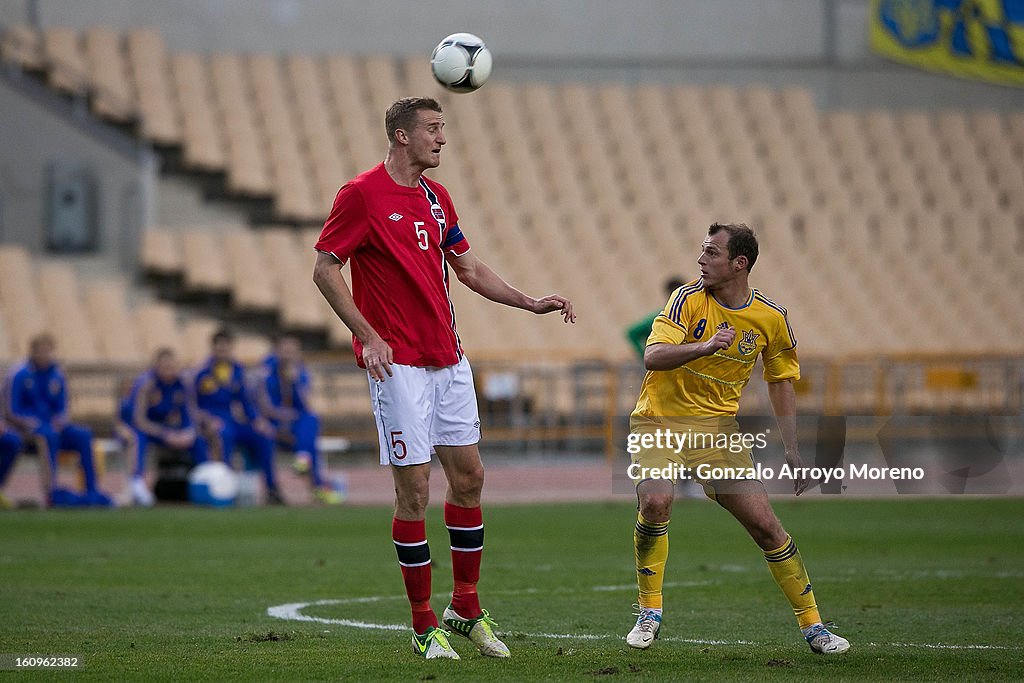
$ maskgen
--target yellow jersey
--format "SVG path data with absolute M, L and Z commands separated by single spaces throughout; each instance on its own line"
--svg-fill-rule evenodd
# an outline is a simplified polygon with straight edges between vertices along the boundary
M 741 391 L 749 381 L 757 356 L 762 355 L 765 381 L 799 380 L 800 373 L 796 350 L 796 339 L 788 322 L 786 309 L 772 301 L 756 289 L 752 289 L 748 302 L 734 310 L 723 305 L 704 289 L 702 280 L 698 279 L 676 290 L 655 320 L 647 345 L 662 343 L 670 344 L 697 343 L 710 339 L 720 327 L 730 326 L 736 329 L 736 336 L 729 348 L 694 360 L 677 369 L 665 371 L 647 371 L 633 416 L 669 417 L 737 415 Z

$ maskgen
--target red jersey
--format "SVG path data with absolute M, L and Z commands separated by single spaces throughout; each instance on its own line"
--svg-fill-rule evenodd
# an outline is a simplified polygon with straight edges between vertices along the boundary
M 394 362 L 402 365 L 442 367 L 457 364 L 463 354 L 456 328 L 454 308 L 449 295 L 449 280 L 445 254 L 464 255 L 471 247 L 458 227 L 458 218 L 447 190 L 437 182 L 421 177 L 416 187 L 406 187 L 396 183 L 381 163 L 345 184 L 338 193 L 315 249 L 332 255 L 342 263 L 351 259 L 353 297 L 360 312 L 393 350 Z M 363 367 L 361 342 L 353 336 L 353 345 L 358 365 Z

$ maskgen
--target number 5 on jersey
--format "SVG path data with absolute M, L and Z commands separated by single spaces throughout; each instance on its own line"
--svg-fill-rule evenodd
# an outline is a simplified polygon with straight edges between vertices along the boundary
M 390 433 L 392 453 L 393 457 L 398 460 L 406 458 L 407 452 L 405 441 L 397 437 L 401 437 L 403 433 L 402 431 L 391 431 Z
M 421 249 L 425 251 L 429 249 L 429 234 L 425 228 L 423 228 L 426 222 L 420 221 L 415 221 L 414 224 L 416 230 L 418 245 Z

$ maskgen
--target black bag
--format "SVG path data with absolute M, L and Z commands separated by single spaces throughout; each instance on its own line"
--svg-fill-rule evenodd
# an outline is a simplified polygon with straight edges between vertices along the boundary
M 157 500 L 168 502 L 187 502 L 189 498 L 189 474 L 192 468 L 192 461 L 191 454 L 186 450 L 177 450 L 162 448 L 158 451 L 157 461 L 158 473 L 157 481 L 154 486 L 154 494 Z

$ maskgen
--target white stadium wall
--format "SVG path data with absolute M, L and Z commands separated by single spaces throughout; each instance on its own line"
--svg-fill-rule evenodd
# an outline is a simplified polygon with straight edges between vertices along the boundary
M 115 271 L 135 263 L 139 230 L 151 221 L 153 185 L 156 179 L 156 166 L 151 154 L 127 144 L 116 145 L 80 115 L 65 116 L 51 108 L 56 96 L 44 91 L 40 102 L 13 88 L 10 83 L 0 82 L 0 163 L 0 243 L 20 243 L 36 253 L 46 249 L 49 205 L 50 172 L 55 167 L 75 172 L 87 169 L 94 193 L 98 248 L 91 256 L 103 270 Z M 84 120 L 77 124 L 72 120 L 76 116 Z

